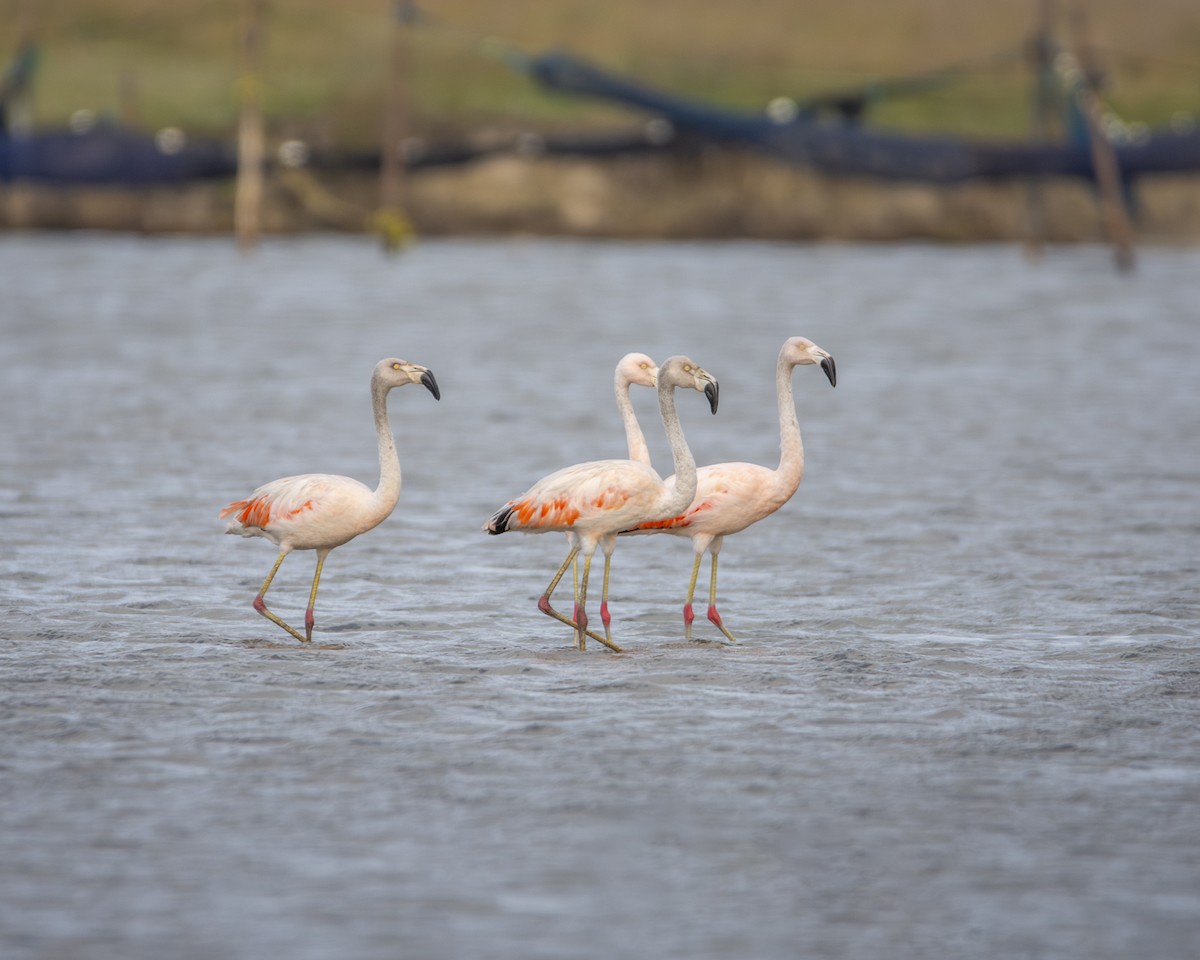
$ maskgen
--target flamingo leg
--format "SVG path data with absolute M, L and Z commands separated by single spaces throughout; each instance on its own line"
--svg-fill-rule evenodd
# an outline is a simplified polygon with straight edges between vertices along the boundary
M 586 552 L 580 586 L 579 603 L 576 631 L 577 648 L 581 651 L 585 649 L 587 633 L 586 596 L 592 555 Z
M 600 607 L 600 613 L 606 636 L 611 644 L 611 631 L 610 626 L 611 620 L 611 616 L 608 609 L 608 599 L 610 575 L 611 558 L 611 554 L 606 552 L 605 556 L 602 591 L 602 599 Z
M 579 550 L 577 546 L 572 548 L 567 557 L 554 576 L 538 601 L 538 609 L 545 614 L 578 631 L 578 622 L 568 618 L 553 608 L 550 602 L 551 596 L 568 568 L 574 562 Z M 619 646 L 591 631 L 585 631 L 586 635 L 604 644 L 615 652 L 623 652 Z
M 573 608 L 573 619 L 577 622 L 578 618 L 579 596 L 579 578 L 578 557 L 572 562 L 574 607 Z
M 717 561 L 717 553 L 711 553 L 711 573 L 709 603 L 707 617 L 725 636 L 730 643 L 737 643 L 736 639 L 725 626 L 716 607 Z
M 253 606 L 256 611 L 282 628 L 296 639 L 302 642 L 308 642 L 311 638 L 306 638 L 266 607 L 265 596 L 288 551 L 281 551 L 254 600 Z
M 690 641 L 692 637 L 692 625 L 694 620 L 693 601 L 700 565 L 703 555 L 703 551 L 696 553 L 683 612 L 685 628 L 685 638 Z
M 314 611 L 316 595 L 324 563 L 329 551 L 320 549 L 317 553 L 317 562 L 305 618 L 306 636 L 307 642 L 311 642 L 314 623 Z

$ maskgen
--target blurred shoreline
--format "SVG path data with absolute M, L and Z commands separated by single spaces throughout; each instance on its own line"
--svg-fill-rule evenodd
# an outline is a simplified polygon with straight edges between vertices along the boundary
M 460 165 L 422 169 L 406 176 L 404 209 L 418 236 L 527 235 L 630 239 L 753 239 L 807 241 L 1023 242 L 1030 239 L 1030 202 L 1027 182 L 971 182 L 948 186 L 829 177 L 742 151 L 710 149 L 691 156 L 634 155 L 601 160 L 495 155 Z M 47 186 L 23 183 L 0 186 L 0 229 L 88 230 L 169 234 L 229 234 L 233 228 L 233 181 L 221 180 L 151 188 Z M 263 233 L 283 235 L 330 231 L 367 232 L 378 203 L 379 178 L 376 172 L 326 173 L 302 169 L 281 171 L 267 178 L 262 213 Z M 1137 242 L 1188 245 L 1200 243 L 1200 175 L 1144 177 L 1135 188 Z M 1104 239 L 1099 210 L 1088 182 L 1051 178 L 1042 183 L 1044 238 L 1047 243 L 1093 242 Z

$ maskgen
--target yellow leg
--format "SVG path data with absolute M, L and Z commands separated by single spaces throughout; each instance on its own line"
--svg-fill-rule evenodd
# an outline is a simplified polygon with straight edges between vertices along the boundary
M 587 588 L 592 557 L 589 553 L 585 556 L 579 594 L 579 608 L 577 613 L 576 632 L 577 647 L 581 651 L 585 650 L 587 630 L 586 603 Z
M 281 551 L 255 598 L 253 603 L 254 609 L 286 631 L 296 639 L 302 642 L 309 642 L 311 637 L 305 637 L 266 607 L 265 596 L 288 551 Z
M 611 619 L 608 608 L 608 600 L 610 576 L 611 554 L 606 552 L 605 557 L 602 591 L 602 598 L 600 610 L 602 622 L 604 627 L 606 637 L 611 645 L 611 632 L 610 625 Z
M 711 557 L 711 572 L 709 606 L 707 613 L 708 619 L 721 630 L 730 643 L 737 643 L 736 639 L 724 625 L 721 617 L 716 608 L 717 562 L 717 554 L 713 553 Z
M 703 551 L 696 553 L 683 612 L 685 627 L 685 639 L 692 640 L 692 625 L 694 620 L 693 599 L 698 577 L 698 572 L 703 555 Z
M 316 596 L 324 562 L 329 552 L 328 550 L 318 550 L 317 555 L 317 562 L 309 600 L 305 616 L 306 635 L 307 641 L 311 642 L 314 620 L 314 609 Z

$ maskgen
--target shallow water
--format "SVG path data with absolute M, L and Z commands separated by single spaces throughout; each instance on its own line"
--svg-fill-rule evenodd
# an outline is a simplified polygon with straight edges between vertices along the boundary
M 391 261 L 361 239 L 273 240 L 245 259 L 227 241 L 24 235 L 0 238 L 4 285 L 0 441 L 0 951 L 6 957 L 570 958 L 575 957 L 1191 957 L 1200 932 L 1200 611 L 1197 251 L 1144 250 L 1136 276 L 1116 277 L 1102 249 L 1054 250 L 1036 267 L 1011 248 L 430 241 Z M 721 380 L 721 411 L 681 396 L 680 412 L 698 462 L 778 459 L 773 362 L 784 337 L 808 335 L 838 359 L 836 390 L 811 366 L 794 372 L 808 468 L 798 495 L 778 514 L 725 543 L 720 606 L 741 645 L 684 642 L 679 609 L 692 559 L 687 541 L 653 537 L 620 544 L 613 564 L 614 634 L 628 652 L 574 651 L 569 633 L 533 605 L 565 551 L 562 537 L 485 537 L 478 528 L 495 508 L 552 468 L 623 451 L 611 390 L 612 367 L 623 352 L 688 353 Z M 397 512 L 379 528 L 331 554 L 322 583 L 314 648 L 302 648 L 249 608 L 275 554 L 270 543 L 223 536 L 217 509 L 272 477 L 319 469 L 374 481 L 377 468 L 366 383 L 374 361 L 394 354 L 432 367 L 444 399 L 407 387 L 390 398 L 405 480 Z M 301 623 L 312 554 L 286 561 L 270 596 L 284 618 Z M 670 464 L 649 390 L 634 397 L 662 471 Z

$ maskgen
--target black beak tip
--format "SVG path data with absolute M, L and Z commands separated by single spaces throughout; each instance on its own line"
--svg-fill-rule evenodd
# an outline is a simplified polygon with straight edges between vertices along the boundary
M 704 393 L 710 403 L 711 413 L 716 414 L 718 408 L 719 392 L 719 385 L 715 382 L 710 382 L 705 385 L 704 389 Z
M 436 380 L 432 372 L 427 370 L 420 376 L 421 383 L 429 390 L 436 400 L 440 400 L 440 390 Z
M 836 366 L 833 357 L 827 357 L 820 360 L 820 365 L 830 382 L 831 386 L 836 387 Z

